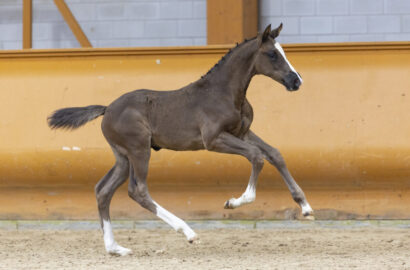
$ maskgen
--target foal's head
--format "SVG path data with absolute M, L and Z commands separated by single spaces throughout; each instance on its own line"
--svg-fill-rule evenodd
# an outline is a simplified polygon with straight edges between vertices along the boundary
M 262 34 L 259 34 L 257 38 L 259 46 L 255 60 L 255 65 L 256 73 L 265 75 L 284 85 L 289 91 L 297 91 L 302 83 L 302 79 L 287 59 L 281 45 L 275 40 L 282 29 L 282 24 L 277 28 L 271 31 L 271 25 L 267 26 L 265 30 Z

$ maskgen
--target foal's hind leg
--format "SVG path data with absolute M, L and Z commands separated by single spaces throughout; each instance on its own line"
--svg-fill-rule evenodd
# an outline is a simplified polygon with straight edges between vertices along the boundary
M 288 169 L 282 156 L 278 150 L 272 147 L 266 143 L 250 130 L 245 137 L 245 141 L 246 141 L 260 148 L 268 162 L 275 166 L 278 170 L 283 178 L 290 191 L 294 201 L 298 203 L 302 210 L 302 214 L 308 219 L 314 219 L 313 212 L 311 207 L 306 199 L 305 194 L 293 178 Z
M 113 147 L 112 148 L 116 158 L 116 163 L 112 169 L 99 181 L 95 187 L 96 196 L 97 200 L 101 224 L 103 230 L 105 247 L 107 252 L 111 254 L 124 256 L 132 252 L 131 250 L 122 247 L 115 242 L 113 234 L 112 229 L 109 212 L 109 208 L 113 195 L 119 186 L 124 183 L 127 178 L 129 170 L 129 163 L 127 157 L 122 155 Z
M 148 171 L 148 164 L 150 156 L 150 146 L 144 148 L 146 149 L 130 151 L 129 154 L 129 159 L 132 165 L 133 170 L 130 171 L 130 178 L 128 191 L 131 198 L 137 202 L 143 207 L 155 214 L 177 231 L 182 231 L 185 235 L 190 243 L 197 239 L 196 233 L 182 220 L 163 208 L 157 203 L 153 201 L 148 191 L 148 188 L 146 183 L 146 179 Z

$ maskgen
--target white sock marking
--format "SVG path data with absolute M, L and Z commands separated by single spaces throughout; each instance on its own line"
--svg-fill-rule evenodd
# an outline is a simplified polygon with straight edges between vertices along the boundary
M 106 250 L 108 253 L 118 255 L 124 256 L 131 253 L 131 250 L 126 248 L 122 247 L 115 242 L 111 225 L 111 222 L 107 220 L 103 220 L 103 228 L 104 242 Z
M 276 42 L 275 44 L 275 48 L 281 53 L 284 59 L 287 63 L 288 64 L 290 69 L 297 75 L 301 83 L 304 81 L 302 79 L 298 73 L 291 64 L 288 60 L 286 56 L 284 51 L 279 42 Z
M 309 204 L 310 203 L 304 202 L 306 203 L 301 203 L 302 213 L 304 215 L 310 214 L 314 211 L 313 210 Z
M 181 219 L 177 217 L 162 207 L 157 203 L 154 200 L 153 202 L 156 206 L 157 214 L 156 214 L 159 218 L 163 220 L 168 224 L 174 229 L 177 231 L 182 231 L 185 235 L 187 237 L 188 241 L 194 240 L 196 236 L 196 233 Z
M 236 208 L 244 204 L 248 204 L 254 201 L 256 197 L 256 189 L 254 185 L 248 184 L 246 191 L 237 199 L 235 198 L 231 198 L 233 199 L 229 200 L 229 205 L 234 208 Z
M 111 246 L 115 243 L 113 234 L 111 224 L 111 222 L 106 220 L 103 220 L 103 224 L 104 240 L 105 245 L 107 252 Z

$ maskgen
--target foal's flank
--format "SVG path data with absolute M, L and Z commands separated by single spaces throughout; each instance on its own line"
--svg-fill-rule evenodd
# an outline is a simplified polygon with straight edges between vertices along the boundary
M 282 28 L 282 24 L 277 28 L 272 30 L 270 25 L 261 34 L 238 45 L 227 53 L 209 72 L 198 80 L 178 90 L 168 91 L 138 90 L 124 94 L 108 106 L 95 105 L 86 107 L 68 108 L 57 110 L 48 119 L 49 127 L 55 128 L 75 129 L 103 114 L 102 132 L 112 149 L 116 159 L 115 165 L 97 184 L 95 189 L 105 246 L 108 253 L 116 255 L 126 255 L 132 251 L 119 245 L 114 240 L 110 219 L 109 208 L 113 193 L 129 178 L 128 192 L 130 197 L 142 206 L 156 215 L 176 230 L 182 232 L 191 243 L 197 240 L 197 235 L 186 223 L 162 207 L 151 198 L 146 181 L 151 148 L 157 151 L 163 148 L 178 151 L 204 149 L 210 151 L 240 155 L 248 159 L 252 165 L 252 170 L 248 185 L 244 193 L 238 198 L 231 198 L 223 205 L 227 209 L 233 209 L 255 201 L 257 180 L 265 160 L 277 168 L 289 189 L 293 198 L 300 206 L 305 217 L 313 219 L 313 211 L 306 199 L 302 190 L 297 184 L 288 170 L 284 160 L 279 151 L 266 143 L 249 129 L 253 119 L 253 110 L 246 97 L 247 88 L 253 76 L 257 74 L 265 75 L 284 85 L 288 91 L 297 91 L 302 83 L 302 79 L 287 59 L 281 45 L 275 40 Z

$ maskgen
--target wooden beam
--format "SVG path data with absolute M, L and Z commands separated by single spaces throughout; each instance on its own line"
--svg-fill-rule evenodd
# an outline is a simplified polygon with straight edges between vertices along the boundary
M 243 8 L 242 12 L 243 16 L 242 26 L 243 32 L 243 38 L 251 38 L 257 35 L 258 31 L 258 1 L 254 0 L 244 0 L 243 3 Z
M 69 26 L 71 30 L 82 47 L 92 47 L 92 46 L 88 39 L 82 30 L 80 26 L 71 12 L 64 0 L 54 0 L 54 2 L 58 8 L 60 12 Z
M 230 44 L 243 41 L 246 38 L 250 38 L 256 36 L 258 28 L 258 0 L 207 0 L 207 40 L 208 44 Z
M 23 49 L 31 49 L 32 47 L 32 0 L 23 0 Z

